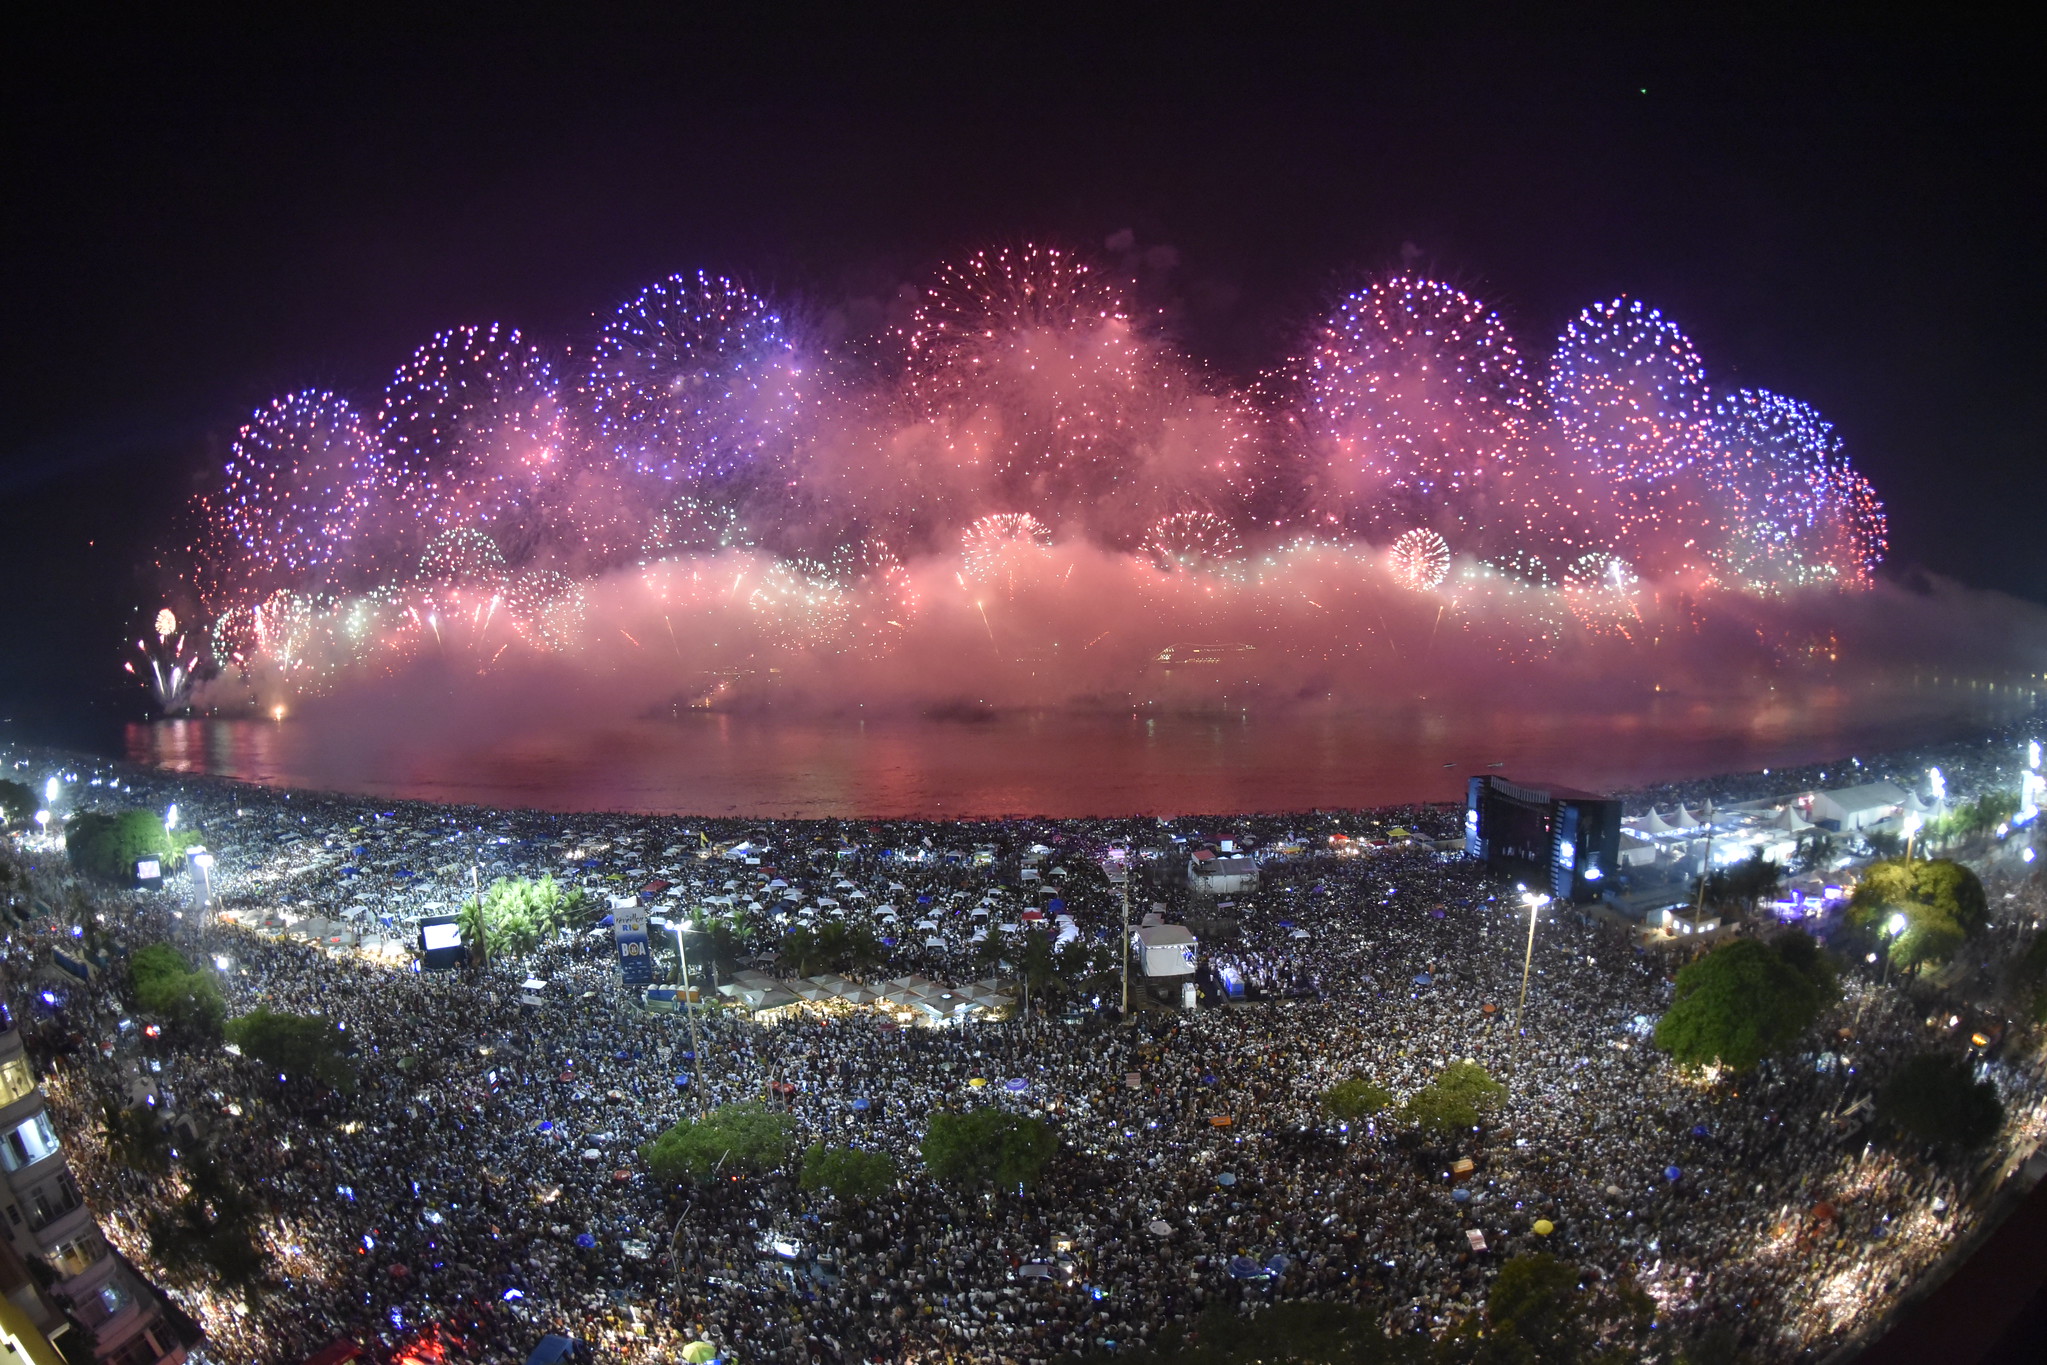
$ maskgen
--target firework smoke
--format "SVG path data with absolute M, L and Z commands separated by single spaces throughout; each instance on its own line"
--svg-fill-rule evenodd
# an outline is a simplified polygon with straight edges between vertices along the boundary
M 1379 280 L 1336 302 L 1293 359 L 1249 388 L 1223 383 L 1169 343 L 1111 275 L 1057 249 L 983 251 L 937 270 L 899 330 L 834 350 L 812 343 L 790 311 L 726 279 L 680 275 L 645 288 L 604 322 L 587 354 L 553 353 L 500 323 L 438 334 L 398 369 L 371 419 L 333 393 L 291 393 L 252 416 L 169 568 L 198 633 L 222 703 L 239 689 L 268 705 L 427 669 L 454 680 L 545 666 L 550 677 L 631 676 L 634 696 L 967 696 L 1052 703 L 1203 687 L 1176 659 L 1222 654 L 1250 662 L 1227 686 L 1277 697 L 1389 684 L 1394 675 L 1540 660 L 1585 675 L 1645 675 L 1695 657 L 1773 668 L 1840 653 L 1839 628 L 1885 554 L 1884 510 L 1826 422 L 1804 403 L 1760 390 L 1718 390 L 1680 329 L 1635 299 L 1596 304 L 1570 323 L 1545 363 L 1526 360 L 1497 314 L 1464 292 L 1410 275 Z

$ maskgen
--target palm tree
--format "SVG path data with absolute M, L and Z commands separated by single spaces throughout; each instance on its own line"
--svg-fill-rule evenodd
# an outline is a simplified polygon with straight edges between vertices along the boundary
M 1757 853 L 1741 862 L 1707 877 L 1706 898 L 1724 911 L 1737 911 L 1744 915 L 1752 915 L 1759 901 L 1776 898 L 1781 886 L 1781 867 Z
M 1030 993 L 1034 990 L 1041 996 L 1056 977 L 1056 964 L 1049 936 L 1042 931 L 1025 930 L 1017 964 L 1025 986 L 1025 1009 L 1028 1014 Z
M 1058 985 L 1064 989 L 1078 994 L 1096 994 L 1112 990 L 1120 980 L 1106 945 L 1076 938 L 1058 947 L 1055 952 Z
M 490 945 L 489 921 L 480 899 L 472 899 L 463 903 L 457 917 L 458 928 L 464 945 L 470 950 L 470 962 L 479 968 L 487 965 Z
M 865 925 L 854 927 L 849 936 L 848 969 L 865 972 L 879 965 L 886 960 L 886 952 L 871 928 Z
M 989 970 L 991 976 L 999 977 L 1003 963 L 1011 954 L 1007 936 L 997 929 L 991 927 L 975 952 L 975 958 L 979 964 Z
M 852 953 L 851 933 L 843 922 L 833 921 L 824 925 L 816 934 L 817 957 L 831 970 L 840 970 L 847 966 Z
M 810 975 L 820 956 L 817 936 L 806 926 L 799 925 L 784 934 L 777 950 L 778 963 L 799 977 Z

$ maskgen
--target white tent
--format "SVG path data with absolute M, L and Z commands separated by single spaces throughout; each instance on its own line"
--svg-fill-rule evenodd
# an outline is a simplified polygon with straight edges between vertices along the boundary
M 1639 826 L 1645 834 L 1654 835 L 1668 834 L 1674 832 L 1673 827 L 1662 819 L 1652 806 L 1647 816 L 1639 822 Z

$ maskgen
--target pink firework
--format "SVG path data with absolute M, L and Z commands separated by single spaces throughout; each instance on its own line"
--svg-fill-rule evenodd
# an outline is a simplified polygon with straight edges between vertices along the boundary
M 1498 315 L 1465 292 L 1426 279 L 1397 275 L 1347 296 L 1315 332 L 1310 352 L 1298 363 L 1303 415 L 1313 438 L 1326 444 L 1338 520 L 1360 531 L 1389 531 L 1415 526 L 1446 526 L 1471 531 L 1483 523 L 1489 503 L 1500 496 L 1529 417 L 1530 401 L 1523 363 Z

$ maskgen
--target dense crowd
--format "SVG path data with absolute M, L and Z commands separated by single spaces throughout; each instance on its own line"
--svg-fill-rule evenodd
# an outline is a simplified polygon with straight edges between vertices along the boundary
M 1116 1012 L 1095 1007 L 943 1029 L 908 1028 L 873 1010 L 800 1011 L 772 1026 L 710 1012 L 692 1050 L 682 1017 L 642 1012 L 620 986 L 608 931 L 576 933 L 484 970 L 421 974 L 191 914 L 184 890 L 118 893 L 76 882 L 56 857 L 22 849 L 36 895 L 0 966 L 46 1072 L 71 1157 L 115 1243 L 149 1269 L 148 1220 L 183 1184 L 118 1164 L 97 1137 L 101 1102 L 145 1078 L 189 1148 L 216 1151 L 262 1204 L 271 1288 L 161 1275 L 207 1328 L 206 1358 L 295 1362 L 337 1336 L 388 1346 L 449 1322 L 493 1359 L 520 1356 L 542 1332 L 563 1331 L 626 1359 L 666 1360 L 701 1336 L 738 1361 L 1039 1360 L 1148 1340 L 1210 1308 L 1311 1297 L 1379 1305 L 1391 1330 L 1435 1333 L 1479 1305 L 1495 1268 L 1520 1250 L 1547 1249 L 1647 1288 L 1670 1331 L 1727 1322 L 1762 1359 L 1811 1357 L 1868 1321 L 1945 1248 L 1970 1215 L 1970 1175 L 1870 1144 L 1866 1099 L 1888 1063 L 1927 1043 L 1929 1022 L 1901 989 L 1854 978 L 1807 1054 L 1770 1063 L 1736 1089 L 1683 1078 L 1645 1040 L 1669 998 L 1671 965 L 1627 929 L 1568 907 L 1547 910 L 1536 934 L 1524 1037 L 1512 1033 L 1528 919 L 1520 898 L 1467 859 L 1387 832 L 1451 836 L 1458 813 L 1439 809 L 1178 822 L 716 822 L 467 811 L 290 794 L 109 768 L 80 773 L 73 791 L 180 810 L 218 857 L 214 905 L 405 919 L 457 898 L 470 877 L 549 870 L 619 897 L 658 877 L 657 905 L 753 914 L 756 949 L 795 924 L 857 921 L 889 940 L 873 979 L 917 970 L 956 981 L 984 969 L 975 934 L 1051 904 L 1089 941 L 1113 941 L 1122 902 L 1099 868 L 1110 847 L 1137 849 L 1139 908 L 1231 926 L 1204 945 L 1207 981 L 1228 966 L 1256 1003 Z M 333 1018 L 352 1041 L 361 1088 L 310 1104 L 247 1057 L 146 1038 L 124 1012 L 117 949 L 166 938 L 220 968 L 231 1014 L 261 1005 Z M 789 1173 L 661 1187 L 635 1149 L 703 1104 L 762 1097 L 792 1113 L 800 1139 L 887 1150 L 905 1173 L 892 1197 L 863 1205 L 803 1191 Z M 982 1104 L 1008 1106 L 1054 1123 L 1063 1145 L 1038 1187 L 973 1198 L 938 1188 L 920 1170 L 916 1147 L 932 1110 Z M 1466 1057 L 1505 1080 L 1510 1098 L 1482 1133 L 1423 1143 L 1389 1116 L 1345 1126 L 1320 1104 L 1335 1081 L 1362 1074 L 1403 1098 Z M 1262 882 L 1223 911 L 1187 901 L 1184 857 L 1203 835 L 1254 847 Z M 2038 1136 L 2042 1086 L 2033 1070 L 1993 1061 L 2020 1140 Z M 51 967 L 52 948 L 105 947 L 110 967 L 85 984 Z M 2028 885 L 1997 896 L 2003 944 L 2041 912 Z M 543 1009 L 519 1003 L 529 973 L 552 983 Z

